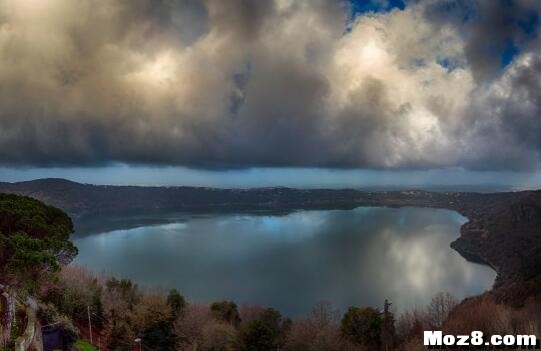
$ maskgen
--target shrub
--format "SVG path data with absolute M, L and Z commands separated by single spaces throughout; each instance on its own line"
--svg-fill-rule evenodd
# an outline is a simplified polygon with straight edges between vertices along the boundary
M 379 348 L 381 337 L 381 330 L 382 320 L 379 311 L 371 307 L 357 308 L 359 307 L 350 307 L 342 319 L 341 324 L 341 333 L 346 339 L 356 344 L 366 346 L 374 349 Z
M 238 350 L 237 339 L 237 331 L 231 324 L 213 321 L 206 323 L 202 331 L 202 340 L 200 350 L 205 351 L 229 351 Z
M 149 326 L 141 332 L 141 336 L 142 342 L 146 345 L 152 345 L 152 349 L 158 351 L 171 351 L 175 350 L 176 340 L 176 336 L 173 331 L 171 323 L 168 321 L 159 321 Z
M 248 327 L 243 337 L 243 351 L 269 351 L 276 350 L 277 348 L 274 332 L 261 320 L 254 320 Z
M 443 325 L 449 314 L 458 303 L 457 299 L 449 293 L 440 292 L 433 297 L 430 303 L 427 308 L 426 316 L 428 325 L 431 329 L 441 329 Z
M 169 292 L 169 293 L 167 297 L 167 304 L 170 308 L 172 317 L 175 319 L 179 317 L 182 313 L 184 310 L 186 306 L 186 301 L 184 297 L 180 294 L 178 290 L 174 289 Z
M 241 320 L 238 311 L 237 306 L 234 302 L 230 301 L 223 301 L 219 302 L 216 302 L 211 305 L 210 309 L 213 316 L 217 321 L 228 323 L 236 327 L 240 324 Z
M 323 302 L 316 305 L 309 316 L 293 321 L 290 329 L 287 334 L 284 349 L 290 351 L 336 351 L 347 350 L 346 341 L 341 336 L 339 328 L 340 315 L 338 310 L 334 310 L 330 303 Z

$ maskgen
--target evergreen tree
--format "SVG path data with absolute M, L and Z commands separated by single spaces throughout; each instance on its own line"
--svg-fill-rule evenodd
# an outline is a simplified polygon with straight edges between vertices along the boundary
M 343 336 L 349 341 L 359 345 L 363 345 L 372 349 L 379 349 L 380 343 L 382 320 L 380 313 L 376 309 L 369 307 L 360 308 L 351 306 L 341 320 L 341 331 Z
M 69 237 L 73 230 L 73 225 L 69 217 L 61 210 L 44 204 L 34 199 L 10 194 L 0 194 L 0 301 L 3 306 L 1 319 L 3 339 L 1 343 L 4 348 L 8 346 L 13 318 L 15 297 L 18 291 L 31 294 L 35 293 L 41 282 L 60 269 L 61 265 L 69 263 L 77 253 L 76 247 L 69 241 Z

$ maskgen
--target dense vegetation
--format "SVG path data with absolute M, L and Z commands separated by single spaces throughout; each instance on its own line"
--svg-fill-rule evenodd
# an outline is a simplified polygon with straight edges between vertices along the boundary
M 218 301 L 209 305 L 188 303 L 176 289 L 166 293 L 144 290 L 129 280 L 105 276 L 97 276 L 80 267 L 68 266 L 63 269 L 57 281 L 44 284 L 40 293 L 43 308 L 54 310 L 60 315 L 69 316 L 79 327 L 83 335 L 89 340 L 87 306 L 90 306 L 93 341 L 100 340 L 101 346 L 111 350 L 130 350 L 140 337 L 142 346 L 150 350 L 245 350 L 249 351 L 272 350 L 342 350 L 377 349 L 381 343 L 383 332 L 383 314 L 371 307 L 360 308 L 352 307 L 341 317 L 339 311 L 333 309 L 330 303 L 321 303 L 315 307 L 310 315 L 294 320 L 285 317 L 277 310 L 260 306 L 237 306 L 233 301 Z M 428 311 L 420 318 L 424 324 L 433 317 Z M 438 304 L 445 299 L 436 298 L 432 304 Z M 452 306 L 448 305 L 442 310 L 447 314 Z M 392 329 L 391 338 L 396 339 L 396 333 Z
M 50 274 L 58 271 L 61 265 L 69 263 L 77 252 L 76 248 L 69 240 L 69 236 L 73 231 L 73 226 L 69 217 L 62 211 L 30 198 L 12 195 L 0 194 L 0 289 L 2 306 L 1 331 L 2 339 L 0 345 L 6 348 L 13 344 L 12 327 L 16 312 L 15 303 L 16 299 L 22 299 L 35 293 L 41 282 L 49 278 Z
M 460 303 L 452 296 L 446 293 L 438 293 L 426 307 L 404 312 L 397 316 L 389 313 L 386 326 L 385 313 L 371 307 L 350 307 L 343 315 L 328 302 L 320 302 L 308 315 L 291 320 L 274 309 L 256 305 L 238 306 L 233 301 L 219 301 L 207 305 L 187 302 L 177 290 L 166 293 L 142 289 L 131 281 L 107 276 L 98 276 L 80 267 L 71 265 L 63 268 L 58 280 L 43 287 L 40 298 L 45 305 L 61 314 L 72 318 L 85 338 L 89 339 L 86 309 L 90 304 L 94 343 L 111 350 L 131 350 L 137 338 L 141 339 L 142 348 L 148 350 L 195 350 L 204 351 L 225 350 L 268 351 L 275 350 L 305 351 L 378 350 L 382 349 L 411 351 L 423 349 L 423 330 L 440 330 L 454 334 L 467 334 L 474 330 L 480 330 L 487 334 L 539 334 L 541 326 L 540 303 L 534 300 L 527 301 L 525 306 L 519 309 L 496 303 L 490 294 L 467 299 Z

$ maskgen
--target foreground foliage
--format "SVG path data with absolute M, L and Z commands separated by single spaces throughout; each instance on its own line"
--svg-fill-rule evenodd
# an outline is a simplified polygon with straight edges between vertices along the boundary
M 7 348 L 12 347 L 13 335 L 12 327 L 15 315 L 15 308 L 17 299 L 24 302 L 26 297 L 35 293 L 43 281 L 49 279 L 51 274 L 59 270 L 61 265 L 69 263 L 77 253 L 75 246 L 69 241 L 69 237 L 73 230 L 73 226 L 69 217 L 62 211 L 33 199 L 16 195 L 0 194 L 0 273 L 1 335 L 0 346 Z

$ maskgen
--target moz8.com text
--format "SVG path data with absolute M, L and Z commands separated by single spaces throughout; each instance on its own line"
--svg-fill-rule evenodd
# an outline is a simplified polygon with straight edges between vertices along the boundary
M 445 334 L 441 331 L 424 331 L 424 344 L 429 349 L 540 349 L 540 343 L 535 335 L 492 335 L 487 337 L 480 331 L 473 331 L 468 335 L 449 335 Z

